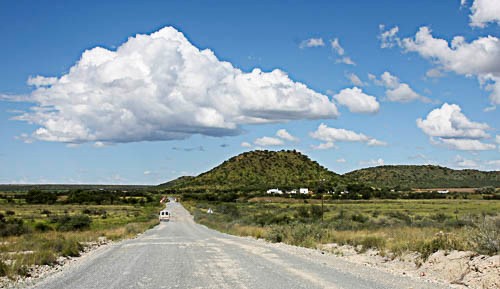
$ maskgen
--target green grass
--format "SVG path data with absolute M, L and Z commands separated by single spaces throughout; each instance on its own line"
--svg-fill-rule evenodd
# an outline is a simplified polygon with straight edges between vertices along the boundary
M 101 236 L 111 240 L 117 240 L 134 236 L 152 227 L 157 224 L 157 211 L 163 207 L 156 203 L 144 206 L 136 205 L 68 205 L 59 204 L 49 205 L 31 205 L 20 202 L 0 204 L 0 213 L 4 215 L 5 220 L 17 219 L 22 221 L 22 234 L 0 237 L 0 276 L 6 276 L 14 278 L 28 274 L 30 267 L 34 265 L 53 265 L 59 256 L 78 256 L 87 243 L 97 241 Z M 63 230 L 55 220 L 60 220 L 63 216 L 76 217 L 84 221 L 90 219 L 90 226 L 79 230 L 66 226 Z
M 471 250 L 486 254 L 497 254 L 500 247 L 500 201 L 490 200 L 455 200 L 451 199 L 435 200 L 382 200 L 360 201 L 328 201 L 324 203 L 323 223 L 321 217 L 321 200 L 303 200 L 260 197 L 237 203 L 189 201 L 183 203 L 195 217 L 196 221 L 218 230 L 232 234 L 258 237 L 273 241 L 308 247 L 317 247 L 321 244 L 332 243 L 353 245 L 362 251 L 371 248 L 379 249 L 383 254 L 397 256 L 409 251 L 418 251 L 424 259 L 437 250 Z M 208 206 L 214 210 L 214 214 L 210 215 L 205 213 Z

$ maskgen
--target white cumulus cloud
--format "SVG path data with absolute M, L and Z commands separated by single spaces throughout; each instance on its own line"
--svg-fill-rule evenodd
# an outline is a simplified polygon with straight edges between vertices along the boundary
M 486 132 L 491 128 L 485 123 L 474 122 L 468 119 L 461 111 L 460 105 L 444 103 L 440 108 L 436 108 L 429 113 L 425 119 L 420 118 L 416 120 L 417 125 L 423 132 L 429 136 L 434 143 L 439 144 L 444 144 L 453 149 L 474 151 L 479 150 L 490 150 L 495 148 L 495 145 L 481 142 L 481 139 L 489 138 L 491 136 Z
M 480 37 L 468 43 L 463 36 L 455 36 L 450 43 L 446 39 L 435 38 L 432 34 L 429 28 L 424 26 L 419 29 L 414 38 L 406 38 L 401 41 L 401 45 L 407 52 L 415 52 L 424 58 L 429 60 L 436 65 L 438 70 L 445 71 L 451 71 L 461 75 L 470 76 L 476 76 L 484 89 L 491 92 L 489 97 L 492 104 L 500 104 L 500 39 L 494 36 Z
M 401 83 L 398 77 L 391 74 L 392 73 L 385 71 L 380 77 L 380 79 L 376 79 L 376 77 L 371 77 L 375 84 L 383 86 L 386 88 L 386 96 L 388 101 L 395 102 L 410 102 L 415 100 L 419 100 L 425 102 L 430 102 L 430 99 L 419 94 L 414 91 L 409 85 L 405 83 Z
M 239 145 L 242 147 L 249 148 L 253 146 L 249 143 L 247 142 L 243 142 Z
M 444 103 L 441 107 L 433 110 L 427 115 L 426 119 L 417 118 L 417 126 L 423 130 L 429 136 L 445 138 L 468 138 L 477 139 L 489 137 L 488 133 L 486 131 L 490 127 L 485 123 L 481 123 L 470 121 L 461 111 L 460 105 Z
M 35 87 L 28 100 L 36 105 L 30 110 L 14 118 L 39 126 L 31 137 L 42 140 L 74 143 L 99 142 L 108 143 L 184 139 L 194 134 L 213 136 L 224 136 L 240 134 L 240 125 L 281 122 L 299 119 L 312 119 L 335 118 L 338 114 L 335 104 L 325 95 L 315 92 L 303 84 L 292 80 L 283 71 L 277 70 L 266 72 L 256 69 L 250 72 L 244 72 L 234 67 L 231 63 L 219 60 L 210 49 L 201 50 L 191 44 L 182 33 L 170 26 L 148 35 L 138 35 L 131 37 L 114 51 L 97 47 L 85 51 L 78 62 L 71 67 L 69 72 L 57 78 L 33 77 L 27 81 Z
M 375 113 L 379 111 L 380 106 L 378 102 L 374 96 L 368 95 L 364 93 L 361 89 L 357 87 L 347 88 L 342 90 L 337 94 L 334 97 L 338 104 L 345 106 L 352 112 L 357 113 Z
M 470 25 L 474 27 L 481 27 L 481 28 L 485 27 L 488 23 L 493 22 L 500 24 L 500 1 L 496 0 L 474 0 L 474 1 L 471 7 Z
M 380 146 L 387 145 L 386 143 L 365 135 L 361 133 L 357 133 L 349 130 L 336 128 L 332 128 L 322 123 L 319 126 L 316 131 L 310 132 L 310 136 L 314 139 L 320 140 L 324 143 L 314 148 L 329 148 L 334 147 L 335 142 L 360 142 L 365 143 L 370 146 Z
M 284 140 L 294 142 L 298 142 L 299 140 L 298 138 L 292 135 L 285 129 L 280 129 L 276 132 L 276 136 Z

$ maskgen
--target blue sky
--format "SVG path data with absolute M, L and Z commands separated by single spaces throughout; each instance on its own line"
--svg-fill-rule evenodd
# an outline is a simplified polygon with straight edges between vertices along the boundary
M 500 170 L 499 108 L 500 101 L 500 3 L 489 0 L 449 1 L 388 1 L 256 1 L 245 3 L 238 1 L 107 1 L 0 1 L 0 8 L 0 163 L 0 183 L 110 183 L 157 184 L 182 175 L 196 175 L 239 153 L 254 149 L 297 149 L 335 172 L 343 173 L 360 168 L 383 164 L 436 164 L 456 168 Z

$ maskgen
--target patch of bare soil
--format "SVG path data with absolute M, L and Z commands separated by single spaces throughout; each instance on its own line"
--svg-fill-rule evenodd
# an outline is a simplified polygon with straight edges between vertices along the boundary
M 481 255 L 467 251 L 439 251 L 434 253 L 423 263 L 419 253 L 408 253 L 399 257 L 383 256 L 376 250 L 369 250 L 360 254 L 353 246 L 339 246 L 335 244 L 322 245 L 321 249 L 335 254 L 356 263 L 382 268 L 388 271 L 398 274 L 408 275 L 428 280 L 434 280 L 443 281 L 450 284 L 453 288 L 467 288 L 496 289 L 500 288 L 500 255 L 491 256 Z

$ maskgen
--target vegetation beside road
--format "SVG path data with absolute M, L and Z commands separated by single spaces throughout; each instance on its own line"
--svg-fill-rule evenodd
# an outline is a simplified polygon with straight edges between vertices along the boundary
M 396 257 L 406 252 L 415 251 L 421 253 L 421 260 L 425 260 L 429 255 L 438 250 L 470 250 L 483 254 L 498 254 L 500 249 L 500 200 L 463 200 L 455 199 L 431 200 L 326 200 L 322 211 L 321 200 L 266 197 L 245 199 L 241 198 L 234 202 L 207 201 L 184 197 L 184 205 L 194 216 L 196 221 L 214 229 L 236 235 L 264 238 L 273 242 L 284 242 L 289 244 L 315 248 L 320 244 L 335 243 L 342 245 L 351 245 L 362 251 L 372 248 L 377 249 L 380 253 Z M 213 209 L 214 214 L 207 214 L 207 208 Z
M 57 263 L 60 256 L 67 257 L 79 256 L 84 247 L 95 243 L 99 240 L 117 240 L 134 236 L 152 227 L 157 224 L 157 213 L 163 206 L 159 204 L 159 195 L 142 190 L 130 191 L 80 190 L 54 192 L 35 190 L 27 192 L 18 191 L 14 192 L 0 192 L 0 276 L 7 276 L 11 278 L 30 275 L 30 267 L 37 265 L 53 265 Z

